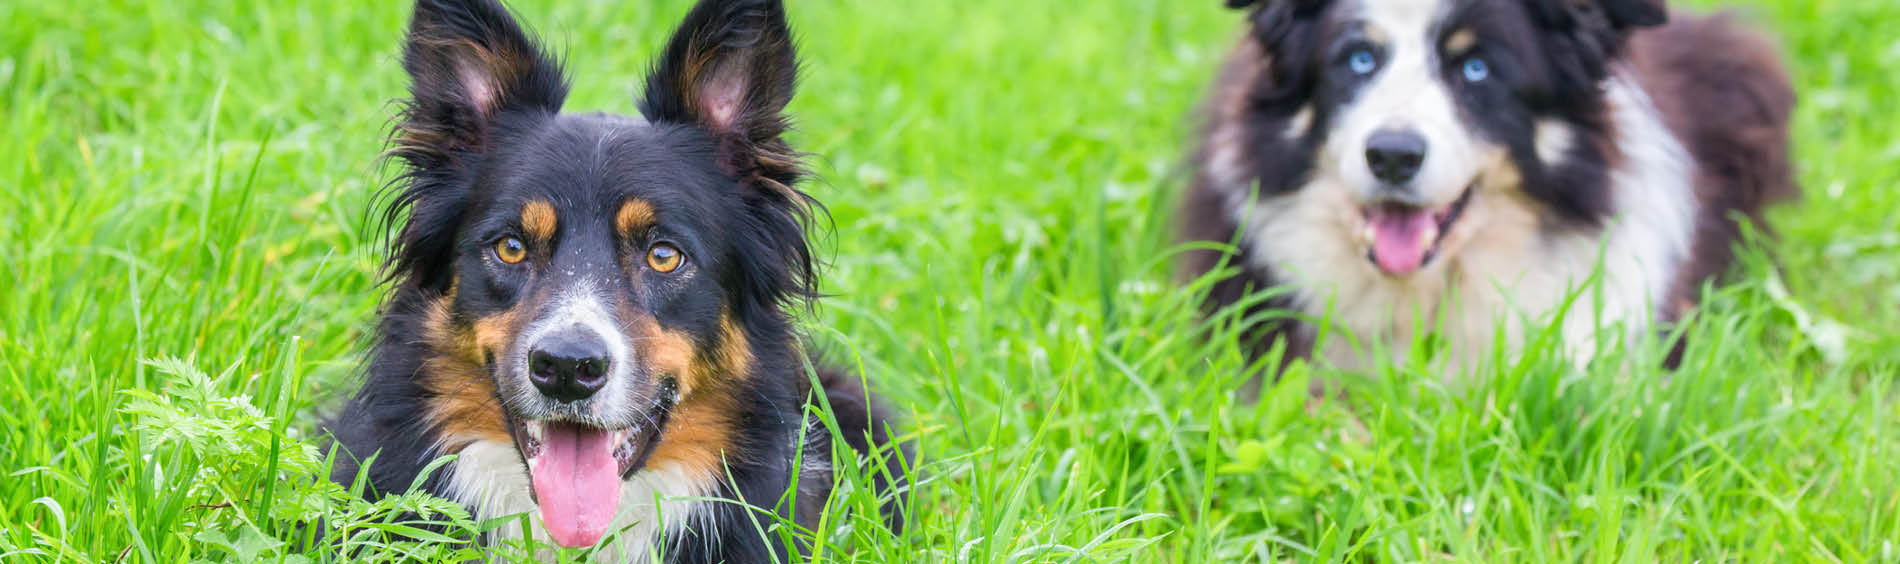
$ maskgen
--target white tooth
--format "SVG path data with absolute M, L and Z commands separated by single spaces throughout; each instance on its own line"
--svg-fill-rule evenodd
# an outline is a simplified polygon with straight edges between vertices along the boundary
M 524 424 L 524 429 L 529 437 L 537 441 L 541 440 L 545 437 L 543 423 L 538 421 L 529 421 Z
M 1439 234 L 1439 228 L 1435 223 L 1427 226 L 1425 230 L 1421 231 L 1418 243 L 1418 247 L 1429 249 L 1432 244 L 1436 242 Z
M 1362 234 L 1366 242 L 1371 242 L 1376 241 L 1376 230 L 1374 226 L 1370 224 L 1367 224 Z

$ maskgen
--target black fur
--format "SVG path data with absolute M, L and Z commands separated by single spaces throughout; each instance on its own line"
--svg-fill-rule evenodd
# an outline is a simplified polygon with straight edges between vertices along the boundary
M 435 457 L 450 425 L 424 417 L 430 407 L 453 402 L 439 382 L 468 377 L 468 385 L 505 389 L 507 345 L 468 356 L 449 344 L 479 321 L 528 312 L 575 280 L 609 281 L 619 314 L 653 319 L 659 327 L 687 335 L 696 351 L 718 350 L 742 337 L 748 373 L 732 376 L 726 417 L 732 429 L 719 495 L 769 509 L 811 528 L 831 486 L 804 482 L 795 496 L 783 495 L 801 468 L 791 467 L 808 404 L 828 397 L 844 437 L 861 454 L 893 441 L 887 412 L 850 377 L 823 370 L 817 391 L 806 376 L 803 346 L 787 310 L 815 296 L 815 268 L 805 229 L 816 203 L 794 187 L 805 174 L 782 135 L 789 125 L 782 111 L 793 95 L 797 63 L 783 8 L 776 0 L 704 0 L 694 7 L 647 78 L 640 119 L 604 114 L 561 114 L 568 83 L 558 62 L 547 56 L 496 0 L 424 0 L 418 3 L 403 51 L 403 66 L 413 80 L 387 154 L 404 167 L 391 187 L 384 217 L 393 228 L 386 273 L 394 289 L 383 306 L 363 389 L 325 426 L 344 453 L 332 478 L 347 485 L 371 455 L 370 496 L 402 492 Z M 721 538 L 705 538 L 698 529 L 664 541 L 672 562 L 759 562 L 786 559 L 792 548 L 755 532 L 773 522 L 732 503 L 701 502 Z M 551 202 L 559 220 L 558 235 L 518 265 L 493 261 L 495 241 L 523 233 L 522 206 L 531 201 Z M 629 199 L 649 203 L 662 219 L 648 231 L 623 238 L 615 233 L 615 211 Z M 688 258 L 676 277 L 639 269 L 648 243 L 675 244 Z M 498 391 L 477 406 L 511 422 L 516 407 Z M 806 460 L 830 460 L 828 435 L 806 445 Z M 888 458 L 887 489 L 901 486 L 906 460 Z M 447 475 L 440 471 L 422 484 L 425 490 L 445 494 Z M 464 375 L 442 368 L 457 362 L 479 368 Z M 902 524 L 895 502 L 886 509 L 893 528 Z M 455 425 L 492 425 L 485 415 Z M 737 337 L 723 330 L 722 319 L 739 327 Z M 727 102 L 736 102 L 737 112 L 718 111 Z

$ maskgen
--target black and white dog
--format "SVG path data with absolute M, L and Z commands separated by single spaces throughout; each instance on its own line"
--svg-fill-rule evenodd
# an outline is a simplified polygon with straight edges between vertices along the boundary
M 804 229 L 813 201 L 795 187 L 804 175 L 798 155 L 783 138 L 798 65 L 783 7 L 778 0 L 703 0 L 691 10 L 647 78 L 639 116 L 562 113 L 567 76 L 496 0 L 420 0 L 401 57 L 412 83 L 389 152 L 405 166 L 387 215 L 398 228 L 388 266 L 393 280 L 362 390 L 326 425 L 345 454 L 332 478 L 347 484 L 366 474 L 372 496 L 403 492 L 429 463 L 446 454 L 459 457 L 421 483 L 427 491 L 465 504 L 479 520 L 529 515 L 534 537 L 572 547 L 595 547 L 601 560 L 627 561 L 658 553 L 667 562 L 784 562 L 804 548 L 788 524 L 815 530 L 835 480 L 831 428 L 816 408 L 829 405 L 841 436 L 859 455 L 885 455 L 872 472 L 891 528 L 902 523 L 894 500 L 906 469 L 883 410 L 853 376 L 823 369 L 815 380 L 806 375 L 807 356 L 788 310 L 816 296 L 814 262 Z M 521 528 L 507 525 L 496 534 L 520 536 Z
M 1208 305 L 1217 308 L 1273 286 L 1290 290 L 1252 306 L 1257 314 L 1274 307 L 1331 319 L 1363 344 L 1380 343 L 1397 353 L 1426 332 L 1448 341 L 1451 366 L 1467 366 L 1505 334 L 1509 346 L 1521 343 L 1524 321 L 1550 316 L 1574 295 L 1579 302 L 1561 328 L 1571 353 L 1585 359 L 1596 349 L 1597 314 L 1633 334 L 1682 315 L 1696 301 L 1701 285 L 1729 267 L 1742 219 L 1760 221 L 1763 205 L 1798 192 L 1790 174 L 1787 131 L 1794 95 L 1773 43 L 1724 17 L 1671 14 L 1661 0 L 1227 0 L 1230 7 L 1250 9 L 1250 31 L 1224 65 L 1205 110 L 1207 123 L 1192 161 L 1196 175 L 1181 209 L 1186 240 L 1238 243 L 1237 255 L 1197 250 L 1185 266 L 1195 276 L 1229 263 L 1240 273 L 1217 282 Z M 1293 355 L 1316 355 L 1349 368 L 1368 361 L 1366 349 L 1339 338 L 1315 352 L 1313 323 L 1272 321 L 1248 338 L 1257 353 L 1284 339 Z

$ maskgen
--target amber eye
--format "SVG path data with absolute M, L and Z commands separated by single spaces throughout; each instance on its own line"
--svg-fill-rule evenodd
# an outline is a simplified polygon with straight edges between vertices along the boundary
M 661 273 L 669 273 L 678 269 L 683 262 L 683 255 L 680 250 L 671 245 L 662 243 L 650 247 L 646 260 L 650 268 Z
M 497 243 L 495 248 L 496 258 L 507 264 L 516 264 L 525 260 L 527 252 L 525 245 L 521 240 L 513 237 L 506 237 Z

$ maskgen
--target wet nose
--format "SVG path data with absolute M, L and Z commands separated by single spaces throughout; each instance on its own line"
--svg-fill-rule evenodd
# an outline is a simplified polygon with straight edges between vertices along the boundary
M 575 402 L 589 398 L 606 384 L 610 361 L 606 345 L 594 332 L 575 326 L 543 336 L 532 348 L 530 354 L 530 381 L 545 397 L 562 402 Z
M 1375 177 L 1389 184 L 1403 184 L 1412 180 L 1422 167 L 1428 146 L 1424 138 L 1416 133 L 1405 131 L 1386 130 L 1375 133 L 1368 139 L 1365 154 L 1370 170 Z

